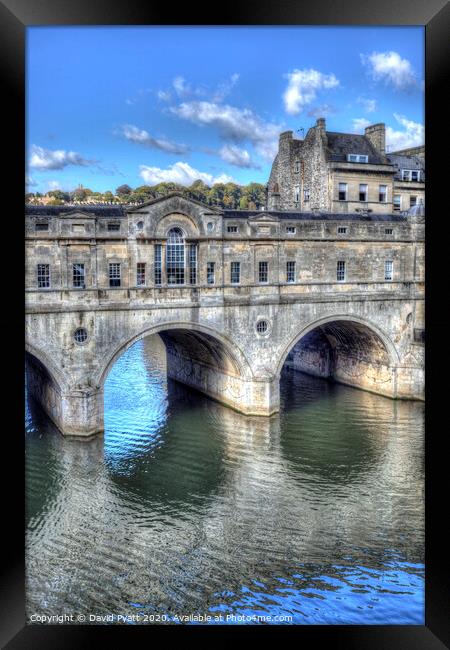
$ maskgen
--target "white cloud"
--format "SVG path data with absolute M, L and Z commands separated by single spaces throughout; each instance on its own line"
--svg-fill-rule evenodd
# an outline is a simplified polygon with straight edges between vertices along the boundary
M 285 110 L 292 115 L 297 115 L 303 110 L 304 106 L 315 100 L 318 90 L 334 88 L 339 85 L 339 81 L 334 74 L 326 75 L 314 69 L 307 69 L 301 70 L 295 69 L 294 71 L 284 75 L 288 80 L 288 85 L 283 95 Z
M 43 170 L 60 170 L 69 165 L 82 166 L 87 166 L 97 161 L 84 159 L 80 154 L 72 151 L 56 150 L 52 151 L 32 144 L 31 151 L 31 156 L 29 161 L 29 165 L 31 168 Z
M 243 168 L 259 168 L 259 166 L 252 161 L 250 155 L 247 150 L 239 148 L 235 145 L 230 145 L 226 144 L 219 151 L 220 157 L 226 162 L 232 165 Z
M 169 108 L 171 112 L 181 118 L 201 126 L 211 126 L 216 128 L 222 138 L 236 143 L 248 140 L 254 145 L 257 153 L 271 160 L 277 151 L 278 136 L 281 129 L 280 125 L 266 122 L 247 108 L 243 109 L 228 105 L 205 101 L 193 101 L 191 102 L 183 102 L 179 106 Z
M 61 185 L 60 181 L 55 180 L 54 180 L 47 181 L 47 185 L 46 183 L 47 189 L 48 191 L 55 190 L 61 190 Z
M 363 133 L 365 128 L 371 124 L 371 122 L 365 118 L 354 118 L 352 122 L 353 126 L 353 132 L 356 133 Z
M 357 102 L 362 105 L 365 111 L 369 113 L 371 112 L 375 112 L 378 108 L 376 99 L 370 99 L 362 97 L 358 97 Z
M 178 95 L 183 95 L 188 94 L 191 92 L 191 88 L 186 82 L 184 78 L 180 76 L 178 76 L 173 80 L 172 84 L 174 88 Z
M 367 67 L 370 75 L 375 81 L 383 81 L 387 84 L 391 84 L 398 90 L 406 90 L 417 86 L 417 76 L 409 60 L 402 58 L 399 53 L 392 51 L 385 52 L 374 52 L 370 55 L 360 54 L 362 63 Z
M 212 98 L 212 102 L 219 102 L 223 101 L 226 96 L 230 94 L 233 88 L 239 80 L 240 76 L 238 73 L 234 73 L 229 80 L 219 84 Z
M 201 180 L 208 185 L 216 183 L 221 183 L 234 182 L 238 182 L 230 176 L 223 174 L 215 176 L 206 172 L 202 172 L 192 167 L 186 162 L 179 161 L 170 166 L 166 169 L 141 165 L 139 174 L 146 184 L 152 185 L 164 182 L 172 182 L 187 186 L 192 184 L 195 180 Z
M 159 99 L 163 101 L 170 101 L 172 96 L 170 95 L 172 94 L 168 91 L 159 90 L 157 93 L 158 100 Z
M 395 151 L 407 148 L 424 145 L 425 133 L 424 125 L 410 120 L 403 116 L 396 113 L 393 114 L 398 123 L 405 128 L 402 130 L 396 130 L 389 126 L 386 127 L 386 143 L 389 147 L 389 151 Z
M 117 133 L 121 135 L 126 139 L 135 143 L 143 145 L 152 148 L 161 150 L 166 152 L 180 154 L 185 153 L 190 149 L 186 145 L 173 142 L 164 138 L 155 138 L 146 131 L 139 128 L 133 125 L 122 125 Z
M 28 187 L 34 187 L 38 185 L 37 181 L 34 180 L 31 176 L 27 175 L 25 175 L 25 185 Z
M 328 104 L 323 104 L 309 110 L 307 114 L 308 116 L 318 118 L 322 117 L 326 117 L 335 113 L 336 113 L 336 109 L 332 105 Z

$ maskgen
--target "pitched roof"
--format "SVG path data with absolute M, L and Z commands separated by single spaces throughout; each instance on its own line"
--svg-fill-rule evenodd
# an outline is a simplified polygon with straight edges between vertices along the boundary
M 357 154 L 368 155 L 368 164 L 387 164 L 385 157 L 380 154 L 365 135 L 330 132 L 326 132 L 328 147 L 328 160 L 332 162 L 347 162 L 347 154 Z
M 48 216 L 57 216 L 64 213 L 77 212 L 92 214 L 103 217 L 124 217 L 125 213 L 122 205 L 102 205 L 98 204 L 88 205 L 37 205 L 25 204 L 25 215 Z
M 396 153 L 390 153 L 386 156 L 390 163 L 394 165 L 396 172 L 395 170 L 394 179 L 402 180 L 401 175 L 401 170 L 404 169 L 420 170 L 422 172 L 421 177 L 421 181 L 424 181 L 425 177 L 425 165 L 424 160 L 421 156 L 415 155 L 407 155 Z
M 381 221 L 402 222 L 406 221 L 406 216 L 397 214 L 383 214 L 371 213 L 367 214 L 361 213 L 331 213 L 323 212 L 313 213 L 286 211 L 267 211 L 233 210 L 224 210 L 222 215 L 226 218 L 241 219 L 248 219 L 254 216 L 260 216 L 263 214 L 272 215 L 281 220 L 328 221 L 351 221 L 372 222 Z

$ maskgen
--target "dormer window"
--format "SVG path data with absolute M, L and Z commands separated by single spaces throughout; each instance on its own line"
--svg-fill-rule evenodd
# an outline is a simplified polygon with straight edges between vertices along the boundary
M 237 233 L 238 231 L 238 227 L 235 225 L 228 225 L 227 228 L 227 232 L 230 233 Z
M 420 182 L 420 170 L 402 169 L 402 181 Z
M 296 227 L 294 226 L 287 226 L 286 229 L 286 233 L 289 234 L 295 234 L 296 232 Z
M 347 157 L 347 161 L 349 162 L 364 163 L 368 163 L 368 155 L 356 154 L 348 154 Z

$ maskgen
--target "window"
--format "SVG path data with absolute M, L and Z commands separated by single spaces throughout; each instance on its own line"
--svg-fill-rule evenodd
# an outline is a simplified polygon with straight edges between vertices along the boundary
M 268 281 L 268 262 L 266 261 L 260 261 L 259 264 L 259 270 L 258 279 L 259 283 L 267 283 Z
M 162 285 L 162 244 L 155 244 L 154 255 L 155 255 L 154 268 L 154 281 L 155 285 Z
M 142 231 L 144 227 L 144 225 L 143 221 L 139 221 L 136 226 L 138 231 Z
M 121 263 L 109 263 L 109 287 L 121 287 Z
M 235 225 L 231 225 L 227 226 L 227 232 L 230 233 L 237 233 L 238 231 L 238 227 Z
M 337 281 L 340 282 L 345 281 L 346 277 L 346 265 L 345 261 L 338 261 L 337 264 Z
M 84 263 L 74 263 L 72 269 L 73 287 L 78 288 L 85 288 L 85 267 Z
M 380 185 L 379 188 L 379 202 L 383 202 L 383 203 L 387 201 L 387 186 L 385 185 Z
M 50 268 L 49 264 L 37 264 L 37 280 L 38 288 L 46 288 L 50 287 Z
M 339 235 L 340 234 L 346 234 L 348 229 L 346 228 L 348 227 L 338 227 L 337 231 Z
M 350 162 L 368 163 L 368 155 L 354 154 L 347 154 L 347 160 Z
M 197 244 L 193 243 L 194 244 L 189 244 L 189 283 L 194 286 L 197 282 Z
M 394 195 L 393 200 L 393 207 L 394 211 L 400 211 L 401 209 L 401 195 Z
M 310 201 L 310 190 L 308 189 L 304 189 L 303 192 L 304 201 L 305 203 Z
M 386 228 L 385 230 L 385 234 L 388 235 L 392 235 L 393 233 L 393 229 L 391 228 Z
M 286 229 L 286 233 L 289 234 L 295 234 L 296 232 L 296 227 L 292 226 L 287 226 Z
M 385 281 L 392 281 L 393 279 L 393 261 L 389 260 L 387 260 L 384 265 L 385 273 L 385 278 L 384 276 Z
M 176 227 L 170 230 L 168 234 L 166 253 L 166 264 L 167 282 L 171 285 L 177 285 L 184 284 L 185 280 L 184 270 L 185 260 L 185 246 L 183 233 L 180 228 Z
M 261 320 L 257 322 L 256 329 L 259 334 L 265 334 L 268 330 L 268 326 L 269 328 L 268 322 L 265 320 Z
M 39 223 L 35 223 L 35 231 L 48 231 L 49 229 L 49 224 L 46 222 L 41 222 Z
M 416 205 L 417 203 L 417 196 L 410 196 L 410 207 L 412 207 Z
M 347 183 L 339 183 L 339 201 L 346 201 L 347 199 Z
M 240 282 L 240 262 L 231 262 L 231 272 L 230 279 L 232 284 L 239 284 Z
M 212 222 L 208 222 L 207 225 L 207 230 L 208 232 L 212 232 L 214 229 L 214 223 Z
M 404 181 L 408 181 L 419 182 L 420 180 L 420 170 L 419 170 L 402 169 L 402 180 Z
M 295 165 L 294 167 L 295 173 L 299 173 L 300 171 L 300 161 L 298 160 L 295 161 Z
M 297 203 L 299 202 L 300 190 L 299 186 L 295 186 L 294 191 L 294 202 Z
M 146 263 L 139 262 L 138 264 L 137 262 L 137 273 L 136 282 L 137 286 L 145 286 L 146 282 Z
M 359 201 L 362 201 L 367 202 L 368 198 L 367 199 L 368 189 L 368 185 L 366 184 L 360 184 L 359 187 Z
M 107 225 L 107 230 L 111 232 L 116 231 L 120 231 L 120 223 L 109 222 Z
M 287 261 L 286 266 L 286 281 L 289 283 L 294 283 L 295 281 L 295 265 L 296 265 L 295 261 Z
M 74 333 L 74 340 L 78 343 L 85 343 L 88 337 L 87 330 L 84 328 L 77 328 Z
M 213 262 L 208 262 L 207 265 L 207 284 L 211 285 L 215 284 L 215 263 Z

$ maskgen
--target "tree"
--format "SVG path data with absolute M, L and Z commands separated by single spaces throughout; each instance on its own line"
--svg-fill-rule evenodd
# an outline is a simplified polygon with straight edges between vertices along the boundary
M 66 202 L 70 201 L 70 195 L 68 192 L 64 192 L 61 190 L 52 190 L 48 192 L 47 191 L 47 196 L 52 197 L 52 198 L 62 202 Z
M 127 184 L 123 184 L 117 188 L 115 192 L 117 196 L 122 196 L 130 194 L 132 192 L 132 188 L 128 185 Z
M 266 197 L 265 192 L 265 186 L 259 183 L 251 183 L 243 188 L 243 195 L 248 199 L 249 209 L 258 209 L 260 207 L 265 205 L 265 201 Z M 251 203 L 255 206 L 253 208 L 249 207 Z
M 207 203 L 208 195 L 210 188 L 209 186 L 205 184 L 202 180 L 199 179 L 193 182 L 191 186 L 187 188 L 188 194 L 195 200 L 205 203 Z
M 239 205 L 239 209 L 245 210 L 249 209 L 248 203 L 249 205 L 248 199 L 246 196 L 242 196 L 240 199 Z

